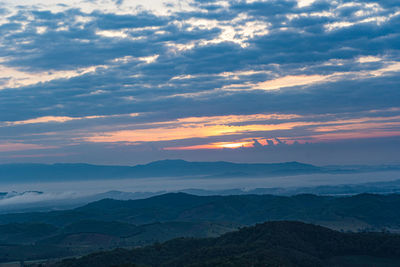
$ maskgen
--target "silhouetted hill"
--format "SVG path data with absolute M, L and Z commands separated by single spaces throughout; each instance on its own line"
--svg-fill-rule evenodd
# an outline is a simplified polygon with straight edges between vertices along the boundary
M 139 165 L 135 166 L 137 173 L 144 176 L 151 173 L 155 176 L 193 176 L 200 175 L 205 176 L 220 175 L 236 173 L 240 176 L 245 175 L 267 176 L 272 175 L 310 173 L 320 172 L 324 169 L 312 165 L 295 162 L 277 163 L 264 164 L 260 163 L 235 163 L 219 161 L 220 162 L 189 162 L 182 160 L 165 160 L 153 162 L 145 165 Z
M 0 165 L 0 178 L 2 182 L 13 181 L 11 182 L 33 181 L 48 181 L 102 179 L 129 178 L 162 177 L 193 176 L 211 177 L 230 176 L 265 176 L 292 175 L 312 173 L 327 172 L 328 170 L 323 168 L 297 162 L 275 163 L 268 164 L 260 163 L 261 164 L 252 163 L 246 164 L 242 163 L 218 162 L 189 162 L 182 160 L 162 160 L 143 165 L 129 166 L 107 166 L 84 164 L 54 164 L 50 165 L 42 164 L 10 164 Z
M 37 164 L 6 164 L 0 165 L 0 182 L 49 181 L 84 180 L 130 178 L 163 177 L 202 177 L 207 178 L 230 177 L 263 177 L 293 175 L 323 173 L 329 173 L 333 174 L 344 173 L 376 172 L 383 171 L 396 171 L 400 170 L 400 165 L 358 166 L 334 166 L 320 167 L 297 162 L 271 163 L 235 163 L 219 161 L 220 162 L 190 162 L 182 160 L 161 160 L 142 165 L 130 166 L 96 165 L 77 163 Z
M 59 267 L 92 266 L 100 267 L 117 266 L 128 266 L 134 264 L 140 266 L 256 266 L 380 266 L 400 266 L 400 236 L 391 234 L 367 233 L 341 233 L 323 227 L 297 222 L 282 221 L 280 222 L 269 222 L 251 227 L 241 229 L 240 231 L 229 233 L 217 238 L 201 239 L 177 239 L 147 247 L 129 250 L 125 249 L 118 249 L 113 251 L 96 253 L 77 259 L 70 259 L 51 265 Z M 350 264 L 357 261 L 356 265 Z
M 81 221 L 58 228 L 52 225 L 36 223 L 13 223 L 0 225 L 0 263 L 5 262 L 23 260 L 34 260 L 46 258 L 54 258 L 66 256 L 84 255 L 99 250 L 116 248 L 117 247 L 133 247 L 147 245 L 168 240 L 179 237 L 215 237 L 230 231 L 236 230 L 238 226 L 231 223 L 189 222 L 174 222 L 156 223 L 141 225 L 136 225 L 114 221 L 110 222 L 104 221 L 86 220 L 88 221 Z
M 62 210 L 70 209 L 82 206 L 86 204 L 108 198 L 120 200 L 127 200 L 142 199 L 167 193 L 167 191 L 145 192 L 147 191 L 135 192 L 114 191 L 105 192 L 89 195 L 84 195 L 79 197 L 75 195 L 73 198 L 66 196 L 59 198 L 56 196 L 37 191 L 29 191 L 17 192 L 13 191 L 4 193 L 0 193 L 0 202 L 8 202 L 7 205 L 0 205 L 0 214 L 15 212 L 28 212 L 39 211 Z M 254 194 L 259 195 L 270 194 L 284 196 L 291 196 L 301 194 L 310 194 L 334 196 L 348 196 L 362 193 L 381 194 L 400 194 L 400 180 L 393 180 L 382 182 L 372 182 L 360 184 L 349 184 L 316 186 L 312 187 L 281 187 L 265 188 L 243 189 L 236 188 L 217 190 L 210 190 L 190 188 L 176 191 L 201 196 L 210 196 L 219 195 L 223 196 L 234 195 L 245 195 Z M 21 202 L 21 199 L 26 200 Z
M 347 197 L 339 197 L 319 196 L 307 194 L 293 196 L 255 195 L 213 196 L 196 196 L 183 193 L 170 193 L 145 199 L 123 201 L 108 199 L 97 201 L 76 209 L 61 211 L 6 214 L 0 216 L 0 224 L 29 222 L 44 223 L 60 226 L 87 220 L 108 221 L 118 221 L 137 225 L 161 222 L 177 221 L 194 222 L 232 222 L 238 224 L 247 225 L 270 220 L 297 220 L 319 224 L 331 227 L 335 229 L 355 230 L 362 229 L 400 229 L 400 194 L 385 195 L 363 194 Z
M 378 231 L 387 230 L 395 232 L 400 230 L 400 195 L 384 195 L 364 194 L 347 197 L 334 197 L 305 194 L 288 197 L 284 196 L 264 195 L 208 196 L 198 196 L 182 193 L 170 193 L 145 199 L 124 201 L 108 199 L 101 200 L 72 210 L 45 212 L 7 214 L 0 215 L 0 261 L 36 259 L 80 255 L 102 249 L 146 245 L 178 237 L 214 237 L 236 229 L 240 226 L 269 221 L 295 220 L 327 226 L 331 228 L 356 231 Z
M 15 244 L 20 243 L 18 244 L 30 243 L 35 241 L 41 238 L 49 236 L 57 232 L 57 227 L 48 224 L 40 223 L 12 223 L 8 224 L 0 225 L 0 243 L 4 244 L 7 243 Z

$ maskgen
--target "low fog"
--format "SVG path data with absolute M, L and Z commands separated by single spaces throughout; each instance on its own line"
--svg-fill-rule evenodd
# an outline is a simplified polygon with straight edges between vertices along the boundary
M 245 190 L 249 190 L 257 188 L 284 188 L 311 187 L 331 185 L 330 186 L 392 181 L 400 179 L 400 171 L 360 173 L 356 174 L 313 174 L 290 176 L 259 178 L 237 178 L 233 177 L 225 178 L 195 178 L 191 177 L 169 178 L 140 178 L 109 180 L 57 182 L 37 183 L 28 183 L 0 184 L 3 193 L 0 197 L 0 211 L 14 209 L 18 207 L 32 207 L 44 205 L 51 206 L 57 203 L 65 205 L 79 204 L 91 201 L 97 200 L 102 197 L 91 198 L 91 196 L 111 191 L 118 191 L 135 193 L 140 192 L 147 192 L 150 194 L 135 195 L 127 195 L 123 198 L 134 198 L 146 197 L 152 195 L 150 193 L 165 192 L 171 192 L 188 189 L 217 190 L 240 189 Z M 108 194 L 103 197 L 110 197 Z

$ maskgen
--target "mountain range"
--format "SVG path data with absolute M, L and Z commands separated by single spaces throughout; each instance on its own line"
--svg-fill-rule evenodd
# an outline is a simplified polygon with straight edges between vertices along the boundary
M 272 220 L 297 220 L 324 225 L 337 229 L 351 229 L 355 230 L 369 228 L 380 229 L 400 229 L 400 195 L 396 194 L 385 195 L 369 194 L 362 194 L 345 197 L 319 196 L 310 194 L 304 194 L 292 196 L 258 195 L 205 196 L 197 196 L 184 193 L 170 193 L 145 199 L 131 200 L 124 201 L 109 199 L 100 200 L 75 209 L 45 212 L 10 213 L 0 215 L 0 224 L 15 223 L 30 223 L 30 222 L 51 224 L 58 227 L 63 227 L 69 224 L 87 220 L 106 221 L 116 221 L 138 225 L 162 222 L 229 222 L 241 225 L 247 225 Z
M 50 165 L 44 164 L 10 164 L 0 165 L 0 182 L 47 181 L 81 180 L 100 179 L 128 178 L 165 177 L 182 177 L 186 176 L 195 177 L 199 176 L 204 177 L 219 177 L 268 176 L 291 175 L 323 172 L 334 171 L 312 165 L 295 162 L 277 163 L 242 163 L 220 162 L 190 162 L 182 160 L 162 160 L 143 165 L 129 166 L 120 166 L 80 164 L 65 164 L 59 163 Z
M 38 191 L 8 192 L 0 192 L 0 213 L 39 211 L 45 211 L 67 209 L 75 208 L 96 201 L 108 198 L 118 200 L 129 200 L 142 199 L 173 192 L 177 192 L 186 193 L 199 196 L 213 196 L 218 195 L 222 196 L 237 195 L 246 195 L 253 194 L 257 195 L 270 194 L 284 196 L 292 196 L 300 194 L 314 194 L 322 196 L 348 196 L 365 193 L 378 194 L 389 194 L 400 193 L 400 180 L 392 180 L 394 181 L 374 182 L 355 184 L 349 184 L 329 185 L 305 187 L 281 187 L 261 188 L 247 189 L 237 188 L 217 190 L 208 190 L 191 188 L 174 191 L 153 191 L 127 192 L 115 190 L 99 193 L 84 195 L 70 195 L 66 194 L 60 195 Z
M 32 182 L 55 181 L 98 180 L 103 179 L 136 178 L 159 177 L 200 177 L 204 178 L 245 177 L 262 177 L 283 176 L 320 173 L 338 174 L 368 172 L 396 171 L 400 171 L 400 165 L 355 166 L 316 166 L 309 164 L 295 162 L 273 163 L 236 163 L 220 161 L 218 162 L 191 162 L 179 160 L 165 160 L 157 161 L 142 165 L 128 166 L 100 165 L 95 165 L 79 163 L 34 164 L 4 164 L 0 165 L 0 182 Z
M 103 199 L 74 209 L 45 212 L 10 213 L 0 215 L 0 262 L 23 260 L 58 258 L 81 255 L 100 250 L 122 247 L 128 248 L 147 245 L 179 237 L 191 237 L 202 238 L 216 237 L 244 226 L 249 226 L 267 221 L 300 221 L 323 226 L 344 232 L 400 232 L 400 195 L 396 194 L 385 195 L 365 194 L 344 197 L 322 196 L 307 194 L 288 196 L 264 195 L 197 196 L 184 193 L 169 193 L 144 199 L 132 200 L 123 200 Z

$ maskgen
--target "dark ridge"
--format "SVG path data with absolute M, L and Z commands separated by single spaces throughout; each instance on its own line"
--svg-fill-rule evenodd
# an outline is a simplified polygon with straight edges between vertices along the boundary
M 191 176 L 214 177 L 234 176 L 238 177 L 257 176 L 268 176 L 291 175 L 310 173 L 326 172 L 327 170 L 321 167 L 296 162 L 276 163 L 234 163 L 219 161 L 221 162 L 190 162 L 182 160 L 163 160 L 142 165 L 130 166 L 109 166 L 95 165 L 80 163 L 59 163 L 50 165 L 42 164 L 10 164 L 0 165 L 0 178 L 4 182 L 45 181 L 59 181 L 72 180 L 133 178 Z
M 0 215 L 0 224 L 30 222 L 52 224 L 56 226 L 62 226 L 83 220 L 119 221 L 138 225 L 159 222 L 177 221 L 196 222 L 230 222 L 245 225 L 274 220 L 295 220 L 325 225 L 335 229 L 344 229 L 356 231 L 360 229 L 400 229 L 400 194 L 383 195 L 364 194 L 347 197 L 318 196 L 309 194 L 290 196 L 262 195 L 197 196 L 184 193 L 170 193 L 145 199 L 123 201 L 123 200 L 104 199 L 75 209 L 58 211 L 5 214 Z
M 360 266 L 397 266 L 400 262 L 400 236 L 392 234 L 370 233 L 342 233 L 318 226 L 292 221 L 281 221 L 279 222 L 269 222 L 250 227 L 244 228 L 239 231 L 228 233 L 217 238 L 201 239 L 185 238 L 175 239 L 164 243 L 131 250 L 125 249 L 120 249 L 92 254 L 76 259 L 65 260 L 49 266 L 66 267 L 85 266 L 89 267 L 124 266 L 200 266 L 308 266 L 356 266 L 349 264 L 349 259 L 359 262 Z

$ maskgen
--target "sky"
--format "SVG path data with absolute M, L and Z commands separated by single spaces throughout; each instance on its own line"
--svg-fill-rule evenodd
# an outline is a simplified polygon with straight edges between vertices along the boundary
M 72 162 L 130 165 L 171 158 L 195 161 L 272 162 L 297 161 L 321 165 L 348 164 L 400 164 L 400 2 L 396 0 L 372 1 L 318 1 L 308 0 L 294 1 L 256 0 L 220 1 L 198 0 L 173 1 L 85 0 L 0 0 L 0 163 L 34 162 L 39 163 Z

